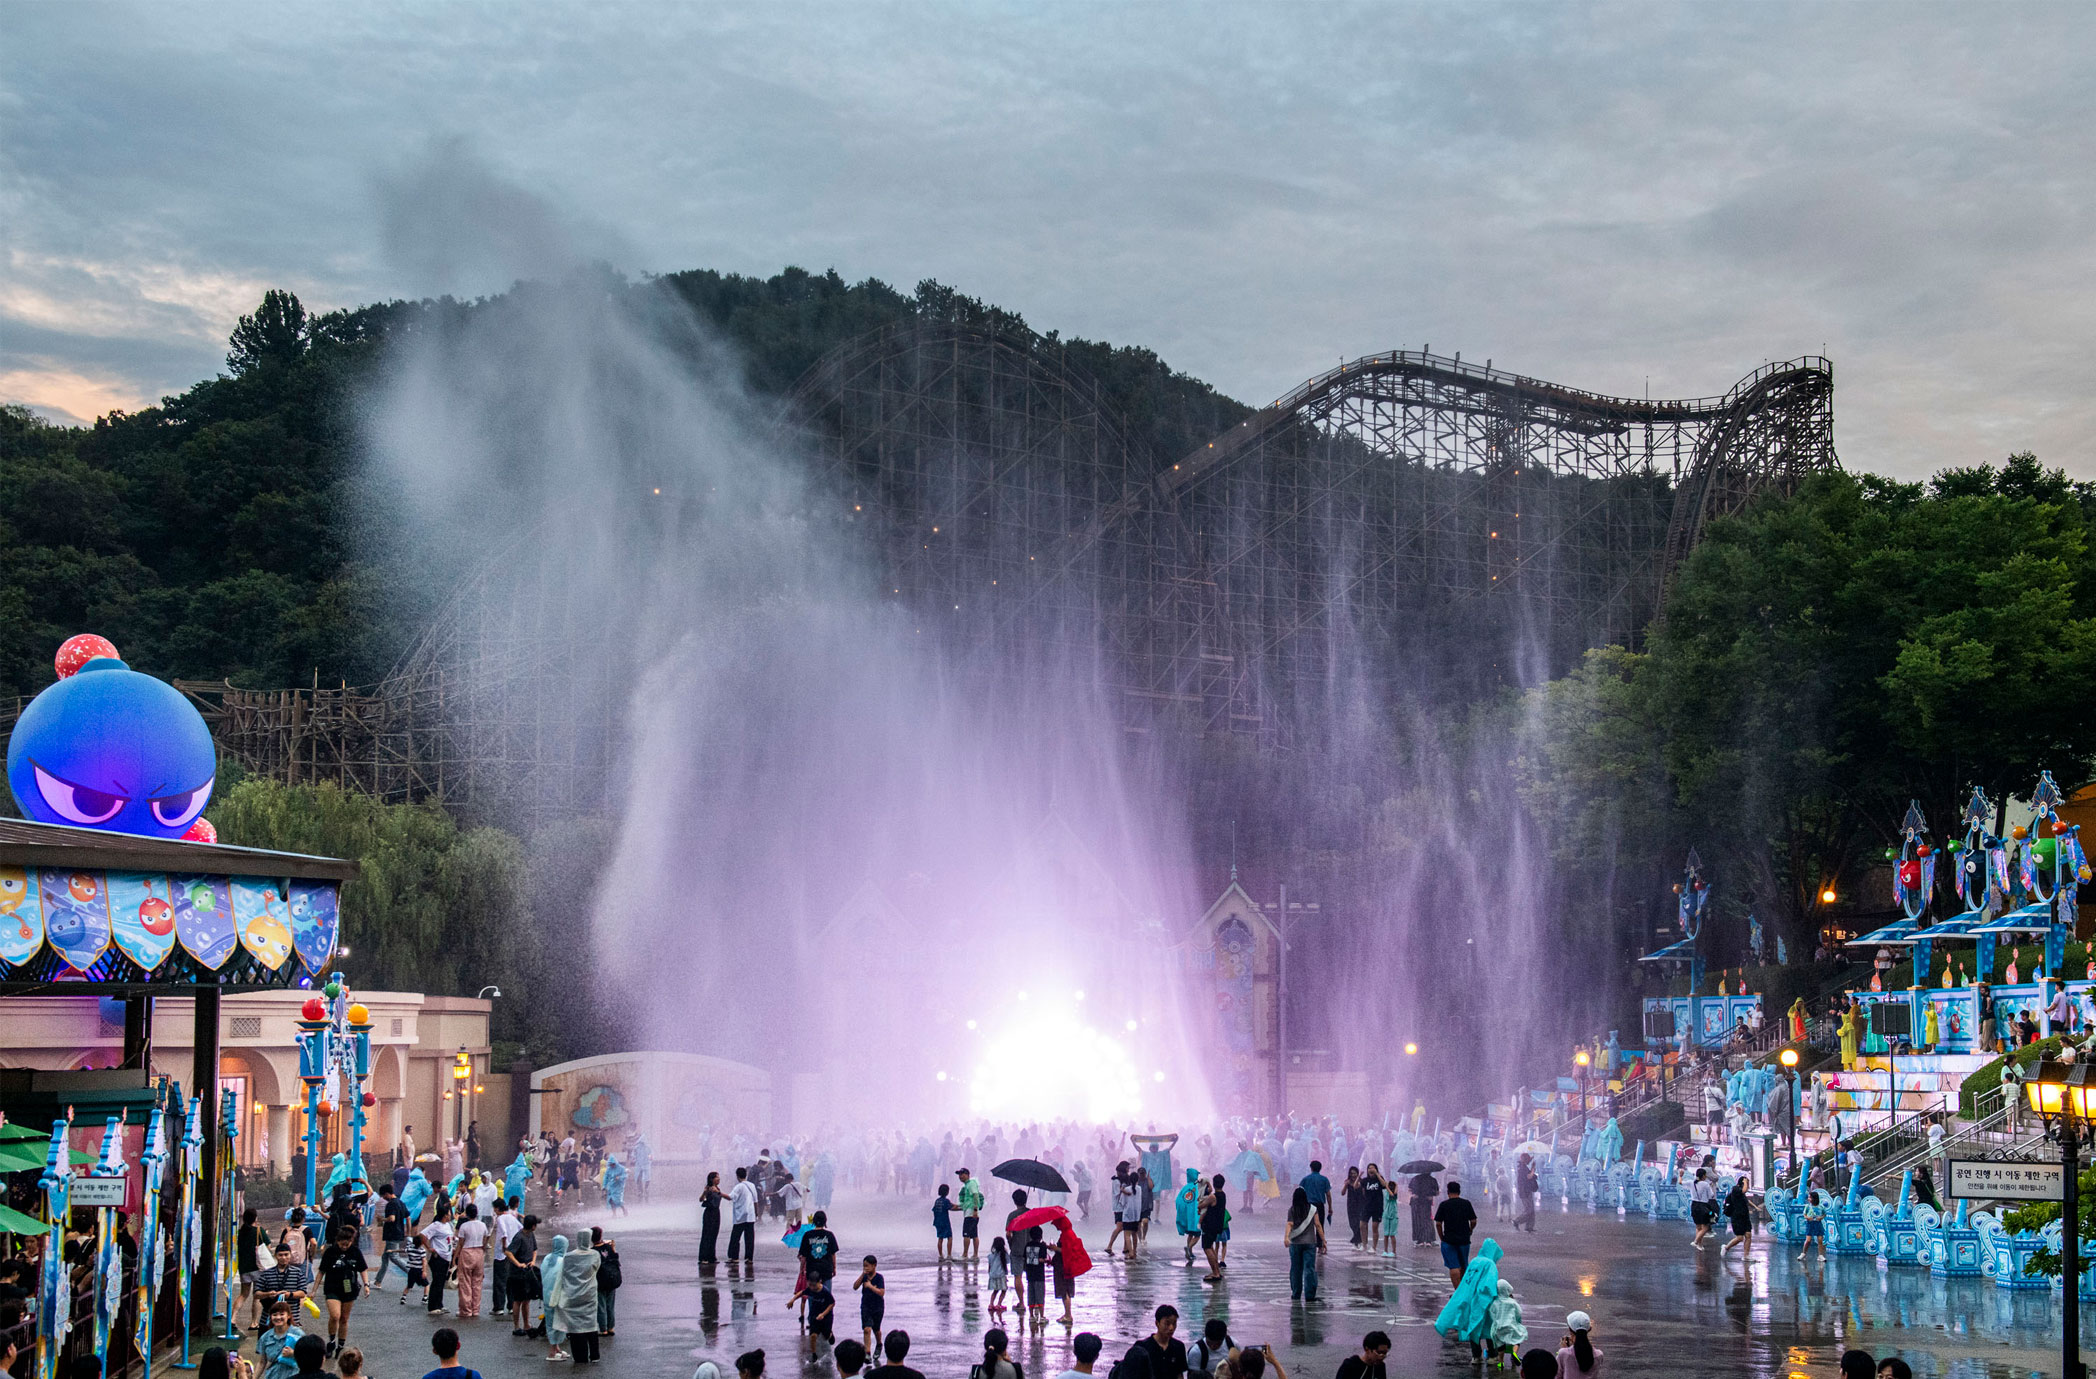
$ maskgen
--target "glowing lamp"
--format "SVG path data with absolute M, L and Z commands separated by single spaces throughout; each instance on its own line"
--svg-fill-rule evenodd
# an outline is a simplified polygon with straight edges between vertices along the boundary
M 316 997 L 310 997 L 303 1004 L 301 1008 L 301 1018 L 307 1021 L 317 1022 L 326 1019 L 326 1012 L 324 1002 Z
M 942 1070 L 935 1073 L 935 1080 L 941 1082 L 947 1081 L 947 1073 Z
M 1575 1053 L 1574 1060 L 1575 1064 L 1581 1068 L 1587 1068 L 1590 1064 L 1590 1056 L 1585 1049 L 1580 1049 Z
M 1404 1046 L 1404 1053 L 1409 1056 L 1418 1054 L 1418 1045 L 1414 1042 L 1407 1042 Z
M 474 1091 L 477 1094 L 485 1093 L 485 1089 L 484 1085 L 475 1084 Z
M 1138 1028 L 1138 1022 L 1134 1019 L 1130 1019 L 1125 1022 L 1125 1029 L 1134 1033 Z
M 364 1025 L 370 1023 L 370 1015 L 367 1007 L 360 1003 L 350 1004 L 347 1013 L 348 1022 L 354 1025 Z
M 265 1104 L 258 1100 L 253 1103 L 253 1113 L 260 1114 L 266 1110 Z
M 2083 1122 L 2096 1116 L 2096 1087 L 2090 1080 L 2096 1078 L 2096 1067 L 2081 1061 L 2044 1060 L 2036 1065 L 2025 1086 L 2028 1103 L 2040 1116 L 2059 1116 L 2064 1110 Z
M 1166 1073 L 1162 1070 L 1156 1070 L 1153 1075 L 1153 1081 L 1160 1083 L 1166 1081 Z
M 1830 904 L 1835 903 L 1838 897 L 1835 888 L 1830 885 L 1821 890 L 1820 898 L 1823 903 Z
M 1795 1048 L 1784 1048 L 1779 1055 L 1779 1061 L 1785 1069 L 1795 1069 L 1799 1061 L 1799 1056 Z

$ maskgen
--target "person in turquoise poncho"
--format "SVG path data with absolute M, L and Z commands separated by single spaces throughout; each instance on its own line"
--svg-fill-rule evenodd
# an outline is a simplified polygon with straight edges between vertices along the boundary
M 1621 1157 L 1624 1137 L 1616 1119 L 1612 1117 L 1600 1133 L 1596 1143 L 1596 1157 L 1603 1166 L 1611 1165 Z
M 1497 1262 L 1504 1254 L 1494 1239 L 1486 1238 L 1467 1267 L 1458 1287 L 1435 1321 L 1434 1329 L 1449 1339 L 1465 1341 L 1470 1345 L 1473 1356 L 1482 1356 L 1484 1342 L 1491 1333 L 1491 1306 L 1498 1296 L 1499 1275 Z
M 401 1201 L 408 1212 L 411 1225 L 418 1220 L 422 1209 L 435 1190 L 419 1166 L 409 1172 L 408 1178 L 400 1193 Z
M 1395 1182 L 1385 1184 L 1381 1224 L 1381 1252 L 1392 1256 L 1396 1254 L 1397 1236 L 1401 1226 L 1404 1209 L 1404 1199 L 1396 1189 Z
M 525 1194 L 525 1185 L 533 1176 L 528 1151 L 520 1151 L 517 1157 L 505 1171 L 504 1180 L 504 1197 L 521 1205 Z
M 628 1214 L 624 1200 L 628 1171 L 620 1161 L 616 1153 L 607 1153 L 603 1174 L 603 1184 L 607 1205 L 613 1213 L 621 1215 Z
M 1193 1262 L 1195 1245 L 1200 1233 L 1199 1208 L 1200 1186 L 1198 1168 L 1188 1167 L 1185 1182 L 1175 1198 L 1175 1227 L 1184 1239 L 1185 1261 L 1190 1266 Z
M 331 1157 L 331 1172 L 321 1187 L 319 1196 L 322 1202 L 330 1200 L 334 1189 L 338 1184 L 348 1181 L 350 1172 L 345 1154 L 338 1152 Z

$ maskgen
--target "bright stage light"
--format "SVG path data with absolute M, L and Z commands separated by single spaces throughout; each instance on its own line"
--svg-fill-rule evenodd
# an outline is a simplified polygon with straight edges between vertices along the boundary
M 1126 1031 L 1133 1032 L 1138 1029 L 1138 1022 L 1134 1019 L 1128 1019 L 1125 1024 Z
M 936 1080 L 940 1082 L 944 1082 L 948 1080 L 948 1076 L 945 1070 L 940 1070 L 935 1075 Z
M 977 1029 L 977 1020 L 970 1019 L 965 1022 L 966 1029 L 971 1030 Z
M 1074 991 L 1074 1000 L 1082 1002 L 1085 998 L 1085 992 L 1081 989 Z
M 1162 1070 L 1156 1070 L 1153 1075 L 1153 1081 L 1160 1083 L 1166 1081 L 1166 1073 Z
M 1127 1051 L 1114 1039 L 1072 1018 L 1041 1012 L 1029 1013 L 991 1034 L 970 1079 L 970 1114 L 997 1119 L 1114 1121 L 1141 1112 L 1140 1076 Z

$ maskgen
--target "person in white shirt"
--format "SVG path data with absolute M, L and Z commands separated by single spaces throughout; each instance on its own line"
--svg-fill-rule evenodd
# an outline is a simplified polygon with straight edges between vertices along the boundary
M 461 1318 L 477 1317 L 480 1313 L 486 1269 L 486 1246 L 490 1231 L 489 1223 L 479 1218 L 477 1206 L 467 1205 L 464 1220 L 457 1224 L 454 1265 L 458 1296 L 455 1314 Z
M 447 1207 L 417 1233 L 427 1252 L 427 1310 L 433 1314 L 442 1314 L 444 1310 L 444 1286 L 449 1277 L 457 1237 L 450 1222 L 450 1211 Z
M 522 1220 L 506 1199 L 498 1199 L 492 1226 L 491 1254 L 492 1262 L 491 1274 L 493 1289 L 489 1312 L 498 1315 L 510 1307 L 510 1285 L 511 1263 L 509 1255 L 511 1241 L 523 1230 Z
M 754 1236 L 758 1197 L 757 1189 L 749 1180 L 749 1170 L 739 1166 L 736 1170 L 736 1184 L 730 1193 L 731 1227 L 728 1257 L 731 1264 L 744 1257 L 745 1251 L 750 1262 L 754 1265 Z
M 1693 1244 L 1698 1249 L 1704 1248 L 1704 1242 L 1709 1238 L 1716 1215 L 1716 1186 L 1709 1169 L 1698 1167 L 1691 1193 L 1692 1203 L 1691 1210 L 1696 1229 Z
M 779 1193 L 780 1203 L 785 1215 L 786 1224 L 789 1230 L 799 1227 L 801 1223 L 804 1194 L 802 1187 L 798 1180 L 789 1174 Z

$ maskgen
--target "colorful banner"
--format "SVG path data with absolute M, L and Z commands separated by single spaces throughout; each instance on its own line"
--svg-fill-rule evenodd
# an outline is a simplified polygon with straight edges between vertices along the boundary
M 111 926 L 106 875 L 100 872 L 41 869 L 38 874 L 43 906 L 43 921 L 46 941 L 69 967 L 84 972 L 93 966 L 110 946 Z
M 32 869 L 0 867 L 0 960 L 12 965 L 27 961 L 42 945 L 44 936 L 40 886 L 37 873 Z

